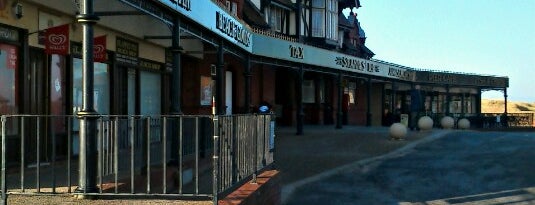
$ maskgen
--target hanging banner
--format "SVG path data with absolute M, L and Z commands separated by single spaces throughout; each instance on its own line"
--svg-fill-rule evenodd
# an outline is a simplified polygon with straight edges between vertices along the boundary
M 106 45 L 106 35 L 102 36 L 96 37 L 94 39 L 94 62 L 104 62 L 107 60 Z
M 53 27 L 46 29 L 45 34 L 45 53 L 48 54 L 52 54 L 67 55 L 69 50 L 69 24 L 64 24 L 64 25 Z

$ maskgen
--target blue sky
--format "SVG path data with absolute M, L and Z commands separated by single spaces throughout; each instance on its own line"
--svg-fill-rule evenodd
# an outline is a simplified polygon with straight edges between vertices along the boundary
M 361 0 L 362 7 L 357 10 L 359 20 L 367 36 L 366 45 L 376 54 L 375 58 L 410 67 L 470 73 L 508 76 L 510 81 L 508 92 L 509 100 L 516 101 L 535 102 L 535 0 L 385 0 Z M 503 99 L 503 92 L 483 92 L 483 98 Z

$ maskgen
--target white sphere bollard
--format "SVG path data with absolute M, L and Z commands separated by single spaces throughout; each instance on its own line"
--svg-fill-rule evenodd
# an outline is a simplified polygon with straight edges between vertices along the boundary
M 418 121 L 418 128 L 421 130 L 431 130 L 433 126 L 433 120 L 428 116 L 422 116 Z
M 442 128 L 446 129 L 450 129 L 454 127 L 454 120 L 453 118 L 449 116 L 446 116 L 441 119 L 441 124 Z
M 399 123 L 396 123 L 392 124 L 389 131 L 390 131 L 390 133 L 391 139 L 395 139 L 399 140 L 404 138 L 406 136 L 407 132 L 407 127 L 403 124 Z
M 470 121 L 468 119 L 464 118 L 462 120 L 461 118 L 458 122 L 458 125 L 459 129 L 469 129 L 470 127 Z

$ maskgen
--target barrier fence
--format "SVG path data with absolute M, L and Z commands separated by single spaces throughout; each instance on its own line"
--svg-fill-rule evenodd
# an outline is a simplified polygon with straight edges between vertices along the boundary
M 95 142 L 97 146 L 96 160 L 98 166 L 93 169 L 97 178 L 97 193 L 76 193 L 78 182 L 80 119 L 74 116 L 28 115 L 2 115 L 1 120 L 2 151 L 1 180 L 2 201 L 5 205 L 8 195 L 27 194 L 77 194 L 111 196 L 119 195 L 145 197 L 164 196 L 168 197 L 205 199 L 212 198 L 215 204 L 219 196 L 223 196 L 248 180 L 255 180 L 256 174 L 273 163 L 274 118 L 270 115 L 247 114 L 222 116 L 180 115 L 144 116 L 120 115 L 101 115 L 97 120 L 97 131 Z

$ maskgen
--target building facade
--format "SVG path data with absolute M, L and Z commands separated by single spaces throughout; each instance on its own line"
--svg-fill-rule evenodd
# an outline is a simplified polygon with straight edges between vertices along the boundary
M 300 134 L 303 124 L 364 125 L 378 126 L 392 124 L 398 114 L 442 116 L 446 115 L 465 116 L 480 114 L 481 92 L 485 90 L 507 90 L 508 78 L 504 77 L 422 70 L 373 59 L 373 52 L 365 46 L 366 36 L 357 19 L 357 9 L 353 9 L 347 17 L 341 14 L 343 9 L 360 7 L 358 1 L 320 0 L 152 0 L 148 1 L 130 0 L 92 0 L 95 13 L 99 18 L 95 25 L 94 38 L 104 39 L 104 58 L 94 63 L 94 107 L 98 114 L 143 115 L 184 114 L 210 114 L 213 98 L 218 114 L 253 113 L 261 102 L 268 102 L 277 116 L 279 125 L 296 126 Z M 48 1 L 26 0 L 2 0 L 0 20 L 0 113 L 8 114 L 71 115 L 80 111 L 82 104 L 82 29 L 76 18 L 81 6 L 79 1 L 68 0 Z M 47 31 L 66 24 L 68 29 L 67 39 L 58 39 L 67 41 L 68 52 L 64 54 L 49 54 L 47 43 L 51 38 Z M 58 121 L 58 130 L 67 125 Z

